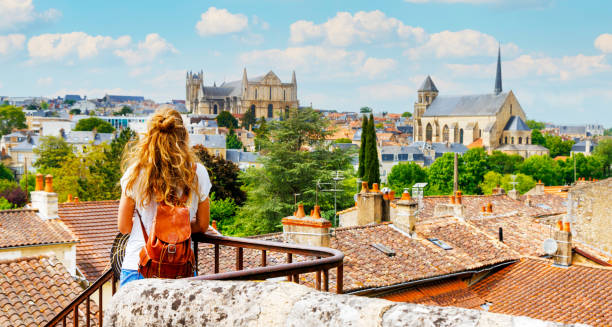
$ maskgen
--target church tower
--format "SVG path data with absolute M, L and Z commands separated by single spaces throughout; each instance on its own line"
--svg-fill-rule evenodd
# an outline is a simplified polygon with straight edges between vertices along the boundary
M 495 84 L 494 93 L 497 95 L 501 93 L 502 91 L 502 85 L 501 66 L 501 50 L 499 46 L 498 51 L 497 66 Z
M 198 106 L 200 90 L 203 85 L 203 70 L 199 73 L 187 72 L 186 77 L 186 107 L 189 111 L 193 113 L 197 113 Z
M 413 120 L 413 139 L 416 141 L 424 141 L 423 127 L 421 122 L 421 118 L 424 114 L 427 109 L 431 104 L 437 96 L 439 92 L 433 81 L 429 75 L 428 75 L 422 84 L 417 91 L 417 101 L 414 105 Z

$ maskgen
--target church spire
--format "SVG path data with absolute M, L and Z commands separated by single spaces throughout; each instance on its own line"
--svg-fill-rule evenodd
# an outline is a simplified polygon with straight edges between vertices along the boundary
M 502 91 L 502 85 L 501 66 L 501 47 L 499 47 L 498 50 L 497 69 L 496 73 L 495 86 L 494 92 L 496 95 L 501 93 Z
M 297 83 L 296 80 L 295 70 L 293 70 L 292 74 L 292 78 L 291 83 L 295 85 Z

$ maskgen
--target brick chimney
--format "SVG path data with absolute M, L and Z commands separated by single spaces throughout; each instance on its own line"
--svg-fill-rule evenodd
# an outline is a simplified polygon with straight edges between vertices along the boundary
M 519 200 L 520 197 L 520 193 L 515 189 L 511 189 L 513 190 L 508 191 L 508 196 L 513 199 L 515 200 Z
M 449 196 L 449 203 L 438 203 L 434 208 L 434 216 L 437 217 L 442 216 L 446 216 L 450 215 L 455 217 L 462 218 L 464 217 L 464 211 L 465 207 L 462 203 L 462 193 L 459 189 L 454 196 Z
M 283 235 L 285 242 L 294 243 L 312 246 L 330 247 L 331 234 L 330 230 L 332 226 L 328 220 L 321 218 L 319 205 L 315 206 L 312 216 L 306 216 L 304 209 L 303 204 L 299 204 L 297 212 L 293 216 L 289 216 L 282 219 L 283 231 Z
M 544 182 L 543 184 L 541 180 L 539 180 L 535 187 L 535 194 L 538 195 L 543 195 L 545 193 L 544 190 Z
M 50 175 L 45 176 L 44 190 L 43 187 L 43 175 L 39 173 L 36 176 L 35 190 L 31 192 L 31 207 L 38 210 L 38 215 L 43 219 L 53 219 L 58 218 L 58 194 L 53 191 L 52 176 Z
M 408 234 L 412 235 L 414 231 L 416 222 L 416 216 L 418 208 L 418 203 L 416 200 L 412 200 L 406 191 L 406 196 L 401 199 L 397 201 L 397 210 L 395 210 L 395 215 L 391 216 L 391 220 L 394 226 Z
M 558 221 L 557 225 L 558 229 L 554 234 L 554 238 L 557 243 L 557 250 L 554 256 L 554 264 L 561 266 L 567 266 L 571 265 L 572 259 L 572 238 L 570 226 L 570 223 L 568 222 L 563 223 L 562 221 Z
M 375 223 L 379 223 L 383 221 L 385 211 L 383 206 L 389 206 L 390 201 L 383 201 L 383 194 L 379 191 L 378 184 L 374 183 L 371 192 L 368 188 L 367 182 L 362 182 L 362 189 L 358 196 L 357 204 L 358 210 L 358 214 L 357 221 L 359 226 Z M 385 212 L 389 212 L 389 208 L 387 208 Z

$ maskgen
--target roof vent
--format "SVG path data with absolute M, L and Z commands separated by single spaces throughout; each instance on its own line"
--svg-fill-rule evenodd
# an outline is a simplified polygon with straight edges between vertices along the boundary
M 375 243 L 370 245 L 383 253 L 389 257 L 395 256 L 395 254 L 396 254 L 394 250 L 387 247 L 379 243 Z
M 440 240 L 436 238 L 428 238 L 428 240 L 445 250 L 449 250 L 454 249 L 449 245 L 445 243 L 446 242 Z

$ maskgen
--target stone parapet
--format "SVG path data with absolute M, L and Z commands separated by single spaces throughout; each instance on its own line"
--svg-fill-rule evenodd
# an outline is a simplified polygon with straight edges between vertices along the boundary
M 120 288 L 113 298 L 109 306 L 105 307 L 104 325 L 109 326 L 262 326 L 270 327 L 279 326 L 476 326 L 484 327 L 491 326 L 507 327 L 516 326 L 563 326 L 562 324 L 515 316 L 504 315 L 452 307 L 438 307 L 394 302 L 378 299 L 348 295 L 339 295 L 314 290 L 305 286 L 287 282 L 207 281 L 147 279 L 132 282 Z

